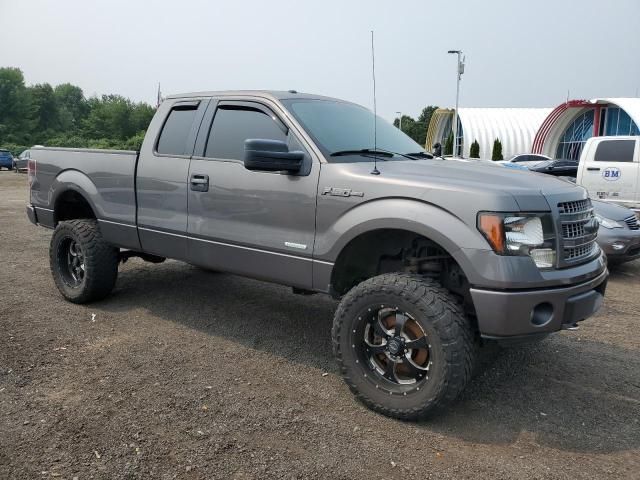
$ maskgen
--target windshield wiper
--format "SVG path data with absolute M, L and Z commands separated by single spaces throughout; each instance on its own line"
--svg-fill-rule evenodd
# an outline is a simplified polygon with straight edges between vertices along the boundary
M 352 155 L 376 155 L 389 157 L 393 157 L 395 153 L 387 151 L 378 149 L 379 150 L 369 149 L 361 149 L 357 150 L 343 150 L 334 152 L 329 155 L 333 157 Z
M 395 152 L 383 149 L 362 149 L 358 150 L 346 150 L 334 152 L 329 156 L 339 156 L 354 155 L 358 154 L 363 155 L 377 155 L 385 157 L 392 157 L 396 155 L 413 160 L 417 160 L 419 158 L 426 158 L 430 159 L 434 158 L 432 155 L 425 152 L 408 153 L 404 154 L 404 153 Z

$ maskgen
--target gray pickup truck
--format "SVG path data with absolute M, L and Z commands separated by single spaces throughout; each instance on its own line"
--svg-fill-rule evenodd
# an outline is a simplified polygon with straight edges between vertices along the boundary
M 156 263 L 168 257 L 200 266 L 291 286 L 296 293 L 327 293 L 340 300 L 332 328 L 333 349 L 345 381 L 358 398 L 374 410 L 402 419 L 423 418 L 451 402 L 469 381 L 481 345 L 488 340 L 529 340 L 566 328 L 571 328 L 600 309 L 608 275 L 605 258 L 595 241 L 598 225 L 585 189 L 541 174 L 434 158 L 407 136 L 363 107 L 342 100 L 294 92 L 234 91 L 174 95 L 162 103 L 149 127 L 140 152 L 33 147 L 29 164 L 30 204 L 26 210 L 32 223 L 53 229 L 49 260 L 55 283 L 65 298 L 78 304 L 104 298 L 115 286 L 119 262 L 134 255 Z

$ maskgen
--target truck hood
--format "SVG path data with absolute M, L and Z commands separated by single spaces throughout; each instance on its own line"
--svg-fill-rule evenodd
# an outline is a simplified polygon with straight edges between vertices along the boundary
M 475 222 L 477 211 L 550 211 L 551 203 L 563 199 L 571 200 L 588 197 L 586 191 L 573 183 L 547 175 L 526 171 L 506 168 L 488 161 L 432 160 L 378 160 L 379 175 L 371 175 L 373 163 L 363 162 L 328 164 L 330 169 L 339 169 L 342 177 L 350 178 L 348 185 L 329 185 L 363 191 L 365 199 L 379 198 L 392 196 L 419 199 L 433 204 L 452 213 L 467 222 Z

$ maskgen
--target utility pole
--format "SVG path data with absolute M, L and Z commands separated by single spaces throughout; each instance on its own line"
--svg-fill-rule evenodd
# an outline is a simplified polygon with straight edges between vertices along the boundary
M 402 132 L 401 123 L 402 125 L 402 112 L 398 111 L 399 112 L 394 112 L 399 115 L 399 128 Z
M 458 121 L 459 99 L 459 94 L 461 77 L 464 72 L 464 59 L 461 60 L 462 50 L 449 50 L 448 53 L 457 55 L 457 67 L 456 96 L 453 123 L 453 156 L 454 158 L 458 157 Z

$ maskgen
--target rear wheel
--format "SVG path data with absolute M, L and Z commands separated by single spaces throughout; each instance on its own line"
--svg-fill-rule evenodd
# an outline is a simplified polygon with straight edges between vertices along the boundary
M 374 410 L 392 417 L 410 420 L 422 418 L 451 403 L 463 389 L 470 378 L 477 360 L 475 336 L 456 299 L 435 281 L 416 275 L 397 273 L 381 275 L 370 279 L 353 288 L 342 300 L 335 315 L 332 334 L 334 351 L 344 379 L 357 398 Z
M 84 303 L 100 299 L 109 294 L 113 288 L 117 277 L 118 259 L 118 249 L 105 242 L 101 234 L 96 220 L 90 219 L 79 219 L 59 223 L 52 237 L 50 247 L 50 266 L 55 283 L 59 290 L 66 299 L 75 303 Z

